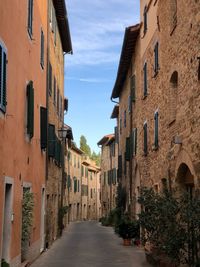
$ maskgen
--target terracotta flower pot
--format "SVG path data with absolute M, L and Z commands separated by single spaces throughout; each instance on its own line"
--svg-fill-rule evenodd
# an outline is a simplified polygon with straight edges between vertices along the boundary
M 126 246 L 130 246 L 131 244 L 131 239 L 123 239 L 123 245 Z

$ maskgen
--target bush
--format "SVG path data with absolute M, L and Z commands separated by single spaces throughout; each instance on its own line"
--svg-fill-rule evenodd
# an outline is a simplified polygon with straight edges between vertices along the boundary
M 3 258 L 1 262 L 1 267 L 9 267 L 10 266 Z
M 133 221 L 129 221 L 122 219 L 120 223 L 115 227 L 115 231 L 118 235 L 124 239 L 140 238 L 140 229 L 139 222 L 137 220 Z

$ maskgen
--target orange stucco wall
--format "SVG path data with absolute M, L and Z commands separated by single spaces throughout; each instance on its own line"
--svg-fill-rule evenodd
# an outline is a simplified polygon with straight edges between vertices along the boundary
M 7 69 L 7 105 L 5 114 L 0 112 L 0 154 L 1 158 L 0 163 L 0 254 L 1 256 L 3 213 L 4 200 L 5 176 L 13 178 L 13 206 L 14 220 L 12 223 L 11 231 L 10 262 L 20 256 L 21 236 L 21 212 L 23 184 L 25 182 L 32 184 L 32 191 L 34 194 L 34 217 L 30 248 L 37 241 L 40 247 L 41 193 L 42 187 L 45 183 L 45 153 L 40 150 L 40 106 L 46 107 L 46 51 L 47 21 L 47 1 L 35 0 L 33 14 L 33 39 L 31 40 L 28 34 L 27 28 L 28 6 L 28 1 L 24 0 L 13 0 L 11 6 L 11 1 L 4 1 L 3 5 L 0 4 L 0 40 L 6 45 L 8 58 Z M 34 136 L 30 141 L 26 133 L 26 85 L 31 80 L 33 81 L 34 89 Z M 45 38 L 45 65 L 43 70 L 40 65 L 40 38 L 41 28 L 42 26 Z M 35 248 L 36 251 L 40 248 Z

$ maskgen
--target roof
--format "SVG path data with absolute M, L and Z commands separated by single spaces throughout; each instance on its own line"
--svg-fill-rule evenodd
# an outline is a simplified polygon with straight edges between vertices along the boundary
M 108 141 L 110 141 L 114 136 L 114 134 L 110 134 L 105 136 L 97 143 L 98 147 L 100 145 L 106 145 Z
M 118 104 L 114 106 L 111 116 L 111 119 L 118 118 L 119 112 L 119 105 Z
M 85 153 L 80 149 L 77 147 L 76 147 L 75 143 L 72 143 L 71 149 L 75 151 L 76 152 L 81 155 Z
M 135 24 L 137 25 L 131 26 L 126 28 L 124 38 L 121 54 L 120 60 L 118 68 L 117 76 L 114 87 L 112 93 L 111 98 L 118 98 L 122 89 L 123 85 L 125 81 L 126 77 L 131 61 L 133 53 L 134 53 L 136 41 L 139 34 L 140 28 L 140 24 Z
M 63 51 L 67 53 L 72 53 L 72 46 L 70 32 L 68 19 L 66 6 L 65 1 L 66 0 L 53 0 L 54 8 L 55 8 L 56 16 L 57 21 L 61 39 Z

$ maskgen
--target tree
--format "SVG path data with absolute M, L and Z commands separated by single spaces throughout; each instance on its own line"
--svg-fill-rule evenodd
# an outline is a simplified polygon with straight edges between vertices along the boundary
M 80 137 L 80 149 L 84 152 L 85 152 L 86 155 L 90 157 L 91 157 L 91 151 L 90 147 L 87 143 L 86 137 L 83 135 Z
M 91 159 L 94 160 L 97 166 L 100 166 L 101 155 L 99 151 L 98 155 L 94 150 L 91 156 Z

